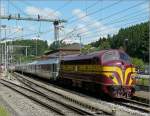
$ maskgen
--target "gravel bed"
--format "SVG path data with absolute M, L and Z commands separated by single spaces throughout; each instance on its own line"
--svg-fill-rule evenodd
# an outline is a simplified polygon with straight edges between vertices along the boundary
M 62 110 L 65 114 L 69 116 L 74 116 L 78 114 L 74 111 L 70 109 L 65 107 L 65 106 L 55 102 L 51 100 L 49 100 L 44 97 L 37 95 L 34 93 L 24 90 L 26 94 L 34 97 L 37 99 L 41 100 L 47 104 L 51 105 L 52 106 Z M 71 105 L 73 104 L 69 101 L 67 102 L 64 98 L 64 100 L 60 98 L 58 98 L 54 95 L 52 93 L 48 93 L 48 94 L 50 97 L 48 98 L 50 98 L 54 99 L 52 98 L 56 99 L 57 98 L 57 101 L 62 101 L 60 102 L 66 103 Z M 20 81 L 16 82 L 18 81 L 14 79 L 13 81 L 13 79 L 9 80 L 10 79 L 6 79 L 4 80 L 11 81 L 13 83 L 17 84 L 22 86 L 22 83 L 18 82 Z M 23 84 L 24 85 L 27 89 L 27 86 Z M 47 91 L 44 92 L 47 93 Z M 80 108 L 82 109 L 81 106 Z M 19 88 L 18 86 L 17 88 Z
M 86 101 L 89 102 L 87 101 L 92 102 L 90 101 L 95 102 L 95 105 L 99 104 L 100 105 L 103 107 L 106 107 L 112 109 L 116 109 L 117 113 L 118 116 L 123 115 L 121 116 L 128 115 L 143 116 L 147 116 L 150 114 L 139 112 L 141 111 L 133 110 L 124 106 L 115 104 L 110 102 L 108 102 L 98 99 L 94 98 L 81 94 L 80 93 L 80 97 L 78 93 L 77 92 L 77 96 L 76 94 L 75 97 L 73 94 L 73 93 L 68 92 L 61 89 L 59 89 L 53 86 L 44 84 L 43 83 L 36 81 L 37 82 L 40 84 L 41 83 L 41 84 L 46 86 L 46 87 L 56 91 L 62 93 L 70 95 L 70 96 L 74 96 L 74 99 L 75 98 L 80 100 L 81 97 L 84 98 L 88 99 L 84 101 Z
M 12 90 L 0 84 L 0 95 L 2 99 L 6 102 L 7 102 L 8 106 L 11 106 L 9 107 L 13 108 L 14 111 L 17 112 L 18 116 L 53 116 L 57 114 L 49 110 L 47 110 L 47 109 L 43 107 L 38 104 L 37 104 L 31 100 L 21 95 L 16 92 L 15 92 Z M 13 114 L 11 115 L 13 116 Z
M 85 108 L 83 108 L 83 106 L 77 104 L 72 102 L 69 100 L 65 98 L 64 98 L 61 96 L 53 92 L 48 91 L 42 88 L 35 85 L 33 86 L 32 87 L 39 91 L 43 93 L 51 98 L 61 102 L 61 103 L 65 103 L 70 105 L 73 106 L 74 106 L 80 109 L 85 110 L 89 112 L 93 113 L 95 112 L 89 111 L 89 109 Z M 62 107 L 61 109 L 63 109 Z M 31 86 L 31 85 L 30 84 L 30 86 Z M 27 86 L 26 85 L 26 87 L 27 87 Z
M 0 106 L 4 107 L 5 108 L 9 115 L 14 116 L 19 116 L 19 115 L 6 101 L 1 97 L 1 93 L 0 96 Z M 0 87 L 0 92 L 1 90 L 1 85 Z

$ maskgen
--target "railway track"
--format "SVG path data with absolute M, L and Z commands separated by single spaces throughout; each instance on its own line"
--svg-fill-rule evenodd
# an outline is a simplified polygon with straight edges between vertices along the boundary
M 115 101 L 115 104 L 117 104 L 121 106 L 125 106 L 130 109 L 135 110 L 137 110 L 141 112 L 148 113 L 149 113 L 150 109 L 149 111 L 149 105 L 147 104 L 142 103 L 135 100 L 123 99 L 120 101 Z M 21 77 L 17 78 L 21 81 L 21 78 L 23 83 L 24 81 L 24 84 L 29 85 L 35 85 L 37 84 L 33 82 L 28 80 L 28 79 L 24 77 L 19 74 L 16 75 Z M 93 108 L 93 107 L 88 106 L 89 108 L 95 110 L 96 113 L 97 111 L 97 113 L 94 114 L 98 114 L 98 113 L 98 110 Z M 40 85 L 37 85 L 43 88 L 44 89 L 48 90 L 50 93 L 51 91 L 52 90 L 50 90 Z M 64 96 L 63 96 L 62 95 L 54 91 L 53 91 L 51 92 L 54 92 L 54 93 L 63 97 L 66 97 Z M 110 113 L 111 112 L 107 113 L 111 115 L 116 113 L 113 113 L 115 112 Z M 103 111 L 99 111 L 101 115 L 102 112 Z M 70 99 L 71 100 L 74 102 L 74 100 Z M 79 102 L 78 104 L 80 104 Z
M 78 108 L 65 103 L 60 102 L 53 98 L 50 98 L 37 91 L 36 92 L 33 88 L 33 90 L 26 87 L 21 86 L 13 83 L 9 81 L 3 80 L 1 80 L 0 83 L 9 88 L 17 92 L 30 99 L 49 109 L 58 114 L 59 115 L 68 115 L 73 114 L 84 115 L 88 115 L 92 116 L 96 115 L 92 113 Z M 66 111 L 62 110 L 59 109 L 65 109 L 61 107 L 58 108 L 53 106 L 57 106 L 58 104 L 59 106 L 62 105 L 62 106 L 67 108 L 67 110 Z M 53 102 L 57 103 L 55 104 L 51 103 Z M 68 111 L 69 110 L 71 111 Z
M 32 90 L 22 86 L 20 86 L 11 82 L 5 80 L 1 80 L 0 83 L 1 84 L 9 88 L 22 95 L 36 102 L 44 107 L 49 109 L 55 112 L 60 115 L 64 115 L 64 113 L 60 110 L 46 103 L 41 100 L 26 93 L 28 90 L 28 93 L 31 92 L 33 93 L 31 94 L 35 93 L 33 94 L 38 94 L 38 93 Z
M 54 101 L 58 103 L 59 101 L 59 104 L 64 105 L 64 106 L 76 111 L 77 112 L 82 115 L 91 115 L 89 116 L 96 115 L 112 115 L 115 113 L 113 112 L 109 112 L 97 109 L 91 106 L 89 106 L 85 104 L 80 103 L 77 101 L 73 99 L 70 99 L 66 96 L 54 91 L 47 88 L 34 82 L 33 83 L 33 79 L 31 82 L 31 79 L 27 78 L 26 78 L 23 76 L 19 74 L 15 73 L 15 75 L 14 75 L 17 79 L 19 81 L 28 87 L 41 94 L 45 97 L 49 99 L 53 99 Z
M 116 104 L 128 107 L 129 108 L 140 111 L 145 113 L 149 113 L 150 111 L 150 109 L 149 104 L 144 103 L 134 100 L 122 98 L 118 101 L 119 100 L 114 101 Z
M 134 103 L 138 105 L 140 105 L 146 107 L 150 107 L 150 104 L 146 102 L 140 102 L 139 100 L 127 99 L 123 98 L 125 99 L 122 98 L 123 101 L 127 102 Z
M 144 103 L 145 105 L 146 103 L 148 107 L 148 104 L 150 107 L 150 100 L 148 99 L 137 96 L 133 96 L 135 97 L 131 98 L 135 101 L 137 101 L 143 104 Z

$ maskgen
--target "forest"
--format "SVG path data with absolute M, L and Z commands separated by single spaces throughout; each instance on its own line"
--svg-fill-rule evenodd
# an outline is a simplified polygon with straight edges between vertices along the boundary
M 94 48 L 94 52 L 96 50 L 107 49 L 111 49 L 109 48 L 116 49 L 123 49 L 132 57 L 137 58 L 143 60 L 143 61 L 148 63 L 149 59 L 149 22 L 144 22 L 146 23 L 143 23 L 135 25 L 125 28 L 121 28 L 118 33 L 112 36 L 109 35 L 105 38 L 100 38 L 98 41 L 90 43 L 87 47 L 91 47 Z

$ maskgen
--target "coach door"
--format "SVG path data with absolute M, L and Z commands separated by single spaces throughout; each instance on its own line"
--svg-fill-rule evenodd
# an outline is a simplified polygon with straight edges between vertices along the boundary
M 57 70 L 57 64 L 52 64 L 52 77 L 55 81 L 57 78 L 58 73 Z

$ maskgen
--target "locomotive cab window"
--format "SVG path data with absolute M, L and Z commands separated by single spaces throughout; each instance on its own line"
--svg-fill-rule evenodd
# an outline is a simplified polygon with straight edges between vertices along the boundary
M 123 53 L 120 53 L 120 59 L 128 63 L 132 62 L 130 60 L 130 58 L 127 54 Z
M 119 60 L 119 56 L 118 52 L 114 51 L 112 51 L 104 53 L 102 57 L 102 61 L 105 62 L 113 60 Z

